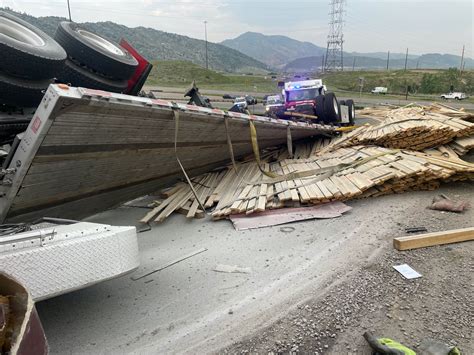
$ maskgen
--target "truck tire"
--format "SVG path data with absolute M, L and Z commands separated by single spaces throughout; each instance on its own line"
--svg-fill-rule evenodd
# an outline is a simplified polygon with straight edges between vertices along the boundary
M 0 74 L 0 104 L 23 107 L 33 107 L 38 106 L 42 99 L 46 90 L 51 82 L 51 80 L 34 81 L 22 78 L 18 78 L 1 73 Z
M 72 22 L 63 21 L 59 24 L 54 37 L 58 43 L 62 45 L 69 57 L 82 66 L 86 67 L 99 74 L 113 79 L 126 80 L 130 79 L 134 73 L 138 63 L 136 59 L 125 49 L 119 45 L 103 37 L 89 31 Z
M 352 126 L 355 124 L 355 120 L 356 116 L 355 111 L 355 105 L 353 100 L 351 99 L 345 101 L 345 105 L 348 106 L 349 125 Z
M 340 107 L 336 97 L 334 93 L 329 92 L 324 95 L 324 110 L 323 121 L 326 123 L 335 123 L 339 122 L 340 118 L 339 114 L 340 112 Z
M 53 78 L 58 71 L 60 71 L 66 58 L 66 53 L 62 47 L 52 38 L 34 26 L 24 21 L 17 17 L 0 10 L 0 70 L 5 73 L 11 75 L 33 80 L 47 79 Z
M 67 59 L 62 72 L 58 74 L 58 81 L 67 84 L 74 86 L 120 93 L 124 91 L 127 87 L 128 83 L 126 80 L 115 80 L 103 77 L 90 71 L 86 68 L 80 66 Z
M 318 118 L 319 120 L 323 120 L 324 116 L 324 95 L 320 95 L 316 97 L 315 102 L 315 114 Z

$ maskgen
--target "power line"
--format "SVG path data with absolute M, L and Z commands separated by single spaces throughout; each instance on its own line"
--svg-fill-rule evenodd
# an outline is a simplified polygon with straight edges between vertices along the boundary
M 325 71 L 332 71 L 343 70 L 343 20 L 345 0 L 331 0 L 330 4 L 331 8 L 329 25 L 330 27 L 327 44 Z

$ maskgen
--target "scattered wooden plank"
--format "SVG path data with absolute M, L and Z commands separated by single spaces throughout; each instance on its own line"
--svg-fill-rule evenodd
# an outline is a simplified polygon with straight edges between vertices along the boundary
M 394 246 L 397 250 L 406 250 L 439 245 L 461 242 L 466 241 L 474 240 L 474 226 L 469 228 L 451 230 L 439 232 L 429 233 L 418 235 L 394 238 L 393 242 Z

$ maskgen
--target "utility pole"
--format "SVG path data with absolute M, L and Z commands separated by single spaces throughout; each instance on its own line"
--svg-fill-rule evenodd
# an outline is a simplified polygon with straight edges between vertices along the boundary
M 416 69 L 420 68 L 419 67 L 419 59 L 417 60 Z
M 352 71 L 354 71 L 356 58 L 354 55 L 353 60 Z
M 390 55 L 390 51 L 388 51 L 387 60 L 386 70 L 388 71 L 389 69 L 389 63 Z
M 207 21 L 204 21 L 205 31 L 205 55 L 206 65 L 206 69 L 208 69 L 208 48 L 207 31 Z
M 460 74 L 462 74 L 463 68 L 464 57 L 465 45 L 463 45 L 461 60 L 460 69 Z
M 407 70 L 407 66 L 408 52 L 408 47 L 406 50 L 405 66 L 404 70 L 406 71 Z
M 70 5 L 70 4 L 69 0 L 67 0 L 68 11 L 69 17 L 69 21 L 72 22 L 71 16 Z
M 364 77 L 359 77 L 359 87 L 360 91 L 359 93 L 359 97 L 361 97 L 362 92 L 364 85 L 364 81 L 365 81 Z

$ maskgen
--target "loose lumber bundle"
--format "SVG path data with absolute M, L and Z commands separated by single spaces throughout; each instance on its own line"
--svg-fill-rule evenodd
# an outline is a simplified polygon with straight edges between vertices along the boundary
M 469 122 L 462 119 L 467 114 L 450 116 L 430 108 L 418 107 L 407 107 L 395 109 L 383 107 L 366 109 L 362 110 L 361 115 L 378 117 L 382 119 L 380 123 L 372 126 L 366 125 L 335 139 L 320 152 L 320 154 L 342 147 L 358 145 L 376 145 L 389 148 L 406 149 L 419 151 L 449 143 L 454 141 L 453 149 L 464 154 L 472 147 L 472 135 L 474 135 L 474 123 Z
M 147 223 L 151 221 L 162 222 L 173 212 L 185 214 L 189 218 L 202 218 L 207 210 L 213 209 L 211 216 L 217 220 L 235 214 L 249 214 L 277 208 L 319 204 L 330 201 L 344 201 L 356 198 L 365 198 L 414 190 L 434 190 L 443 182 L 466 180 L 474 180 L 474 165 L 458 158 L 474 147 L 474 124 L 465 120 L 470 114 L 463 111 L 437 104 L 425 107 L 411 106 L 400 108 L 377 108 L 364 110 L 362 115 L 372 115 L 380 118 L 380 123 L 373 126 L 365 125 L 335 138 L 324 138 L 299 142 L 290 152 L 287 148 L 277 148 L 260 153 L 261 160 L 257 162 L 253 156 L 247 157 L 235 166 L 231 166 L 195 177 L 192 181 L 194 190 L 186 183 L 182 182 L 162 192 L 163 198 L 140 222 Z
M 424 109 L 431 112 L 434 112 L 445 115 L 450 117 L 463 119 L 463 120 L 471 122 L 474 122 L 474 113 L 468 112 L 465 111 L 464 108 L 458 109 L 449 106 L 444 104 L 436 103 L 434 103 L 429 106 L 424 106 Z
M 425 106 L 412 103 L 400 108 L 421 108 L 424 112 L 440 114 L 448 117 L 461 119 L 467 121 L 474 122 L 474 113 L 468 112 L 463 109 L 465 108 L 457 109 L 452 107 L 445 104 L 439 103 L 434 103 Z M 385 106 L 369 107 L 365 108 L 361 111 L 357 111 L 360 115 L 369 116 L 382 120 L 386 118 L 388 113 L 389 112 L 395 109 L 399 109 L 399 107 L 392 105 L 383 105 Z
M 448 145 L 459 155 L 463 155 L 470 151 L 470 150 L 474 148 L 474 137 L 472 134 L 471 136 L 456 138 Z
M 314 146 L 304 143 L 294 149 L 298 158 L 289 159 L 287 149 L 282 149 L 267 158 L 260 168 L 255 160 L 238 164 L 237 171 L 231 166 L 219 172 L 213 172 L 196 177 L 193 181 L 197 196 L 206 209 L 213 207 L 212 217 L 216 219 L 225 218 L 233 214 L 252 213 L 277 208 L 319 204 L 330 201 L 344 201 L 356 198 L 364 198 L 421 189 L 436 189 L 442 181 L 474 179 L 474 165 L 459 159 L 456 153 L 449 147 L 442 147 L 423 152 L 398 150 L 375 146 L 361 146 L 345 147 L 320 155 L 312 154 Z M 188 205 L 189 212 L 186 217 L 195 217 L 199 204 L 189 186 L 184 183 L 179 183 L 174 187 L 166 191 L 166 198 L 153 210 L 148 213 L 141 221 L 148 222 L 153 219 L 158 222 L 162 221 L 174 211 Z M 277 177 L 269 177 L 261 170 L 275 173 Z

